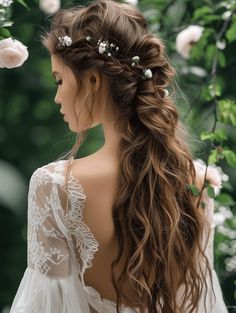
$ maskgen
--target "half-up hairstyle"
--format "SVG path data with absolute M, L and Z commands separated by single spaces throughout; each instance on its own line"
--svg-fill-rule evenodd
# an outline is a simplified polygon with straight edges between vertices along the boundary
M 83 85 L 83 74 L 90 69 L 98 70 L 108 82 L 111 95 L 115 103 L 116 117 L 116 126 L 122 134 L 119 148 L 120 158 L 120 169 L 119 186 L 113 208 L 113 218 L 118 244 L 118 252 L 112 263 L 112 280 L 117 296 L 117 313 L 120 313 L 121 303 L 130 303 L 124 291 L 124 285 L 128 280 L 134 304 L 141 304 L 151 313 L 193 313 L 197 307 L 205 282 L 206 275 L 211 274 L 208 260 L 204 253 L 203 234 L 208 226 L 201 207 L 197 207 L 196 199 L 187 186 L 196 182 L 196 174 L 191 154 L 186 144 L 182 126 L 178 118 L 178 112 L 171 96 L 165 96 L 165 88 L 171 89 L 175 73 L 166 56 L 164 43 L 148 30 L 147 22 L 139 10 L 133 6 L 109 0 L 98 0 L 85 7 L 77 6 L 72 8 L 59 10 L 53 17 L 50 31 L 41 36 L 43 43 L 50 53 L 57 56 L 70 67 L 79 83 Z M 96 44 L 100 38 L 116 44 L 120 48 L 115 57 L 98 53 Z M 58 47 L 58 36 L 68 36 L 72 38 L 72 46 Z M 143 71 L 145 67 L 151 69 L 153 75 L 152 79 L 143 79 Z M 76 155 L 82 140 L 78 140 L 70 153 Z M 140 56 L 140 64 L 131 66 L 133 56 Z M 178 300 L 177 291 L 184 286 L 182 301 Z M 205 268 L 201 267 L 199 263 L 205 263 Z M 89 35 L 92 40 L 85 40 Z M 121 260 L 125 260 L 124 264 L 120 265 Z

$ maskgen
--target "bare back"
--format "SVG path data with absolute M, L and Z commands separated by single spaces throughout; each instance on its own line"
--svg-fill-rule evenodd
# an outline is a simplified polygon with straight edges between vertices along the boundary
M 117 190 L 119 173 L 118 162 L 111 159 L 106 158 L 102 155 L 95 153 L 95 154 L 79 159 L 73 161 L 71 169 L 71 173 L 78 178 L 83 188 L 86 195 L 86 199 L 84 208 L 83 221 L 90 229 L 96 239 L 99 243 L 99 249 L 95 254 L 92 262 L 92 266 L 86 270 L 84 277 L 85 284 L 93 287 L 99 292 L 102 298 L 105 298 L 116 302 L 116 293 L 111 280 L 111 264 L 116 254 L 117 247 L 117 243 L 112 215 L 112 208 Z M 132 296 L 129 290 L 129 286 L 127 281 L 126 294 L 129 298 L 131 302 L 123 304 L 133 307 L 137 307 L 139 305 L 133 303 Z

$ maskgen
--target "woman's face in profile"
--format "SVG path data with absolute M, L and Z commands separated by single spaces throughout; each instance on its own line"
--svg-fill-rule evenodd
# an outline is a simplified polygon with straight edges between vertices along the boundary
M 55 97 L 55 102 L 61 106 L 60 113 L 63 114 L 64 121 L 67 122 L 69 127 L 71 131 L 76 132 L 84 130 L 89 128 L 90 118 L 90 113 L 91 107 L 88 108 L 88 103 L 85 104 L 83 100 L 84 99 L 83 94 L 84 94 L 83 90 L 78 90 L 78 86 L 77 81 L 71 69 L 66 65 L 55 55 L 51 55 L 51 60 L 52 72 L 55 79 L 57 83 L 57 91 Z

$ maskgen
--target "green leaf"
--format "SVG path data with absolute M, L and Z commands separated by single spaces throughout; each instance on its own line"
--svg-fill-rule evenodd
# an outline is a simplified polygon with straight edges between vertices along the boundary
M 236 40 L 236 21 L 234 21 L 231 25 L 231 26 L 226 33 L 226 37 L 230 43 L 231 42 L 232 42 Z
M 216 96 L 221 96 L 222 92 L 222 88 L 220 84 L 218 83 L 214 83 L 216 84 L 212 84 L 208 86 L 210 95 L 213 97 Z
M 225 157 L 228 164 L 229 165 L 233 167 L 236 167 L 236 157 L 235 153 L 231 150 L 227 149 L 229 150 L 224 150 L 222 151 L 222 155 Z
M 209 66 L 210 67 L 212 63 L 212 61 L 216 52 L 216 45 L 212 44 L 210 44 L 207 48 L 206 52 L 206 56 L 207 66 Z
M 217 129 L 214 134 L 214 139 L 219 142 L 224 142 L 222 141 L 227 140 L 227 136 L 224 129 Z
M 207 191 L 208 195 L 210 198 L 214 198 L 215 196 L 214 188 L 210 185 L 207 185 Z
M 4 37 L 5 38 L 11 37 L 11 35 L 10 31 L 5 28 L 0 28 L 0 36 Z
M 24 0 L 16 0 L 17 2 L 23 6 L 28 10 L 30 10 L 29 6 L 26 4 Z
M 218 202 L 224 205 L 233 205 L 235 203 L 234 200 L 231 195 L 230 195 L 226 193 L 222 193 L 218 195 L 217 195 L 215 199 Z
M 198 196 L 200 193 L 199 189 L 194 185 L 187 185 L 187 187 L 186 188 L 191 191 L 194 196 Z
M 204 16 L 210 13 L 211 13 L 212 10 L 211 9 L 209 6 L 203 6 L 199 8 L 194 11 L 193 19 L 196 20 L 203 17 Z
M 218 51 L 218 60 L 219 64 L 221 67 L 225 67 L 226 65 L 226 61 L 224 53 L 222 51 Z
M 213 141 L 214 139 L 214 133 L 210 133 L 210 132 L 205 131 L 203 132 L 202 132 L 200 136 L 201 140 L 209 140 Z
M 236 114 L 232 112 L 229 114 L 229 119 L 234 127 L 235 125 L 236 127 Z
M 210 22 L 215 21 L 221 20 L 221 16 L 220 15 L 212 14 L 208 14 L 210 15 L 206 15 L 203 17 L 203 21 L 205 25 L 206 24 Z
M 208 158 L 208 162 L 209 164 L 213 164 L 217 163 L 218 159 L 218 154 L 217 150 L 213 149 L 215 150 L 211 150 L 211 152 Z
M 228 99 L 223 99 L 225 100 L 220 100 L 218 103 L 218 107 L 219 111 L 218 116 L 219 121 L 226 124 L 231 124 L 234 126 L 236 126 L 236 104 L 232 101 Z

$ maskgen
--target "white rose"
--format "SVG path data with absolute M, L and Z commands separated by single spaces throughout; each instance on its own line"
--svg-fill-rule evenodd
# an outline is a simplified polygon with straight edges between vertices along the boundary
M 125 0 L 126 3 L 129 4 L 136 6 L 137 6 L 138 2 L 138 0 Z
M 190 25 L 179 33 L 176 38 L 176 49 L 177 51 L 183 58 L 188 59 L 190 50 L 194 42 L 197 42 L 200 38 L 204 29 L 203 27 L 196 25 Z
M 57 12 L 60 8 L 61 2 L 60 4 L 60 0 L 40 0 L 39 5 L 40 8 L 44 13 L 49 14 L 53 14 Z
M 0 0 L 0 5 L 4 6 L 2 7 L 7 7 L 11 6 L 11 5 L 13 2 L 13 0 Z
M 15 39 L 14 40 L 10 37 L 11 38 L 7 38 L 0 41 L 0 68 L 13 68 L 21 66 L 25 61 L 28 57 L 29 54 L 26 46 L 24 45 L 19 41 Z

